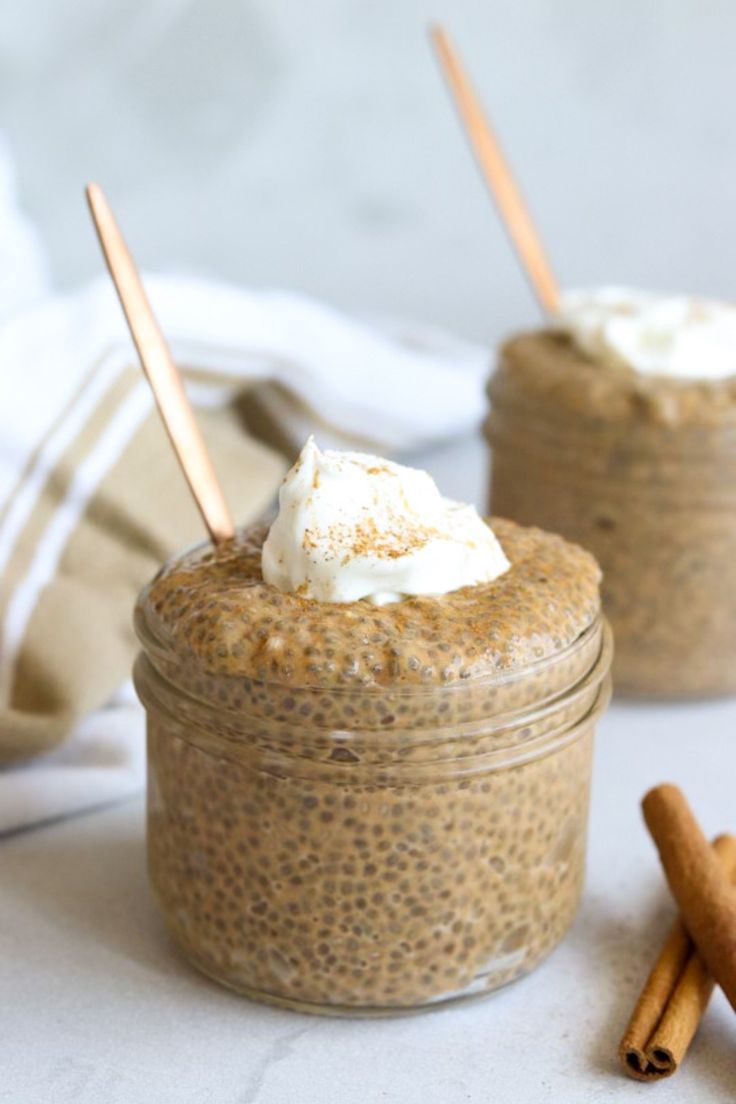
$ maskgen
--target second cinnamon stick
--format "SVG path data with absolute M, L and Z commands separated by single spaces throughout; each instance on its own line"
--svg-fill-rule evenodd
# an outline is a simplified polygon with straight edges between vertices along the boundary
M 685 925 L 706 967 L 723 990 L 732 1007 L 736 1010 L 736 889 L 729 880 L 679 788 L 665 783 L 648 792 L 642 803 L 645 821 L 658 849 L 668 883 L 678 905 Z
M 619 1055 L 626 1071 L 631 1077 L 643 1081 L 654 1081 L 672 1075 L 681 1063 L 694 1036 L 713 990 L 714 980 L 694 946 L 680 917 L 673 924 L 639 997 L 620 1044 Z M 736 873 L 736 835 L 721 835 L 714 841 L 713 848 L 727 876 L 732 879 Z

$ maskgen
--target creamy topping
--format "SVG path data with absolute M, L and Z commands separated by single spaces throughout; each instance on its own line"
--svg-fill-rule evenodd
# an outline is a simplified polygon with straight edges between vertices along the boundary
M 310 437 L 279 491 L 279 514 L 272 525 L 262 551 L 262 577 L 278 589 L 320 601 L 343 603 L 368 598 L 377 604 L 391 603 L 411 595 L 441 595 L 469 585 L 491 582 L 511 566 L 493 532 L 472 507 L 442 497 L 428 473 L 365 454 L 320 450 Z
M 690 380 L 717 380 L 736 375 L 736 305 L 720 301 L 653 293 L 623 288 L 605 287 L 598 289 L 570 291 L 562 295 L 556 321 L 557 326 L 569 335 L 582 351 L 597 360 L 610 365 L 626 366 L 646 375 L 661 375 Z

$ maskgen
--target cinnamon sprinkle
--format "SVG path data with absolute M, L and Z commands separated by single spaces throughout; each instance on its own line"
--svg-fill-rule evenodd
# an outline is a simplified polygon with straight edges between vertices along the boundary
M 305 528 L 302 545 L 307 550 L 314 550 L 325 545 L 330 556 L 341 557 L 344 564 L 354 557 L 372 555 L 384 559 L 397 559 L 416 551 L 434 539 L 444 536 L 437 529 L 419 524 L 410 525 L 406 518 L 401 518 L 397 529 L 381 529 L 369 515 L 365 521 L 350 525 L 336 522 L 325 531 Z

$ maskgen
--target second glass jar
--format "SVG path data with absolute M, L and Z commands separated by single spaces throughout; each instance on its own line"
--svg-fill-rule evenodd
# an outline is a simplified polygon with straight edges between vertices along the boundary
M 673 698 L 736 693 L 736 384 L 685 384 L 667 380 L 637 380 L 632 372 L 611 370 L 570 351 L 569 343 L 559 335 L 539 333 L 516 337 L 502 350 L 500 367 L 490 382 L 491 411 L 485 427 L 492 454 L 491 501 L 493 513 L 557 532 L 591 550 L 603 569 L 602 597 L 615 637 L 614 681 L 616 689 L 635 696 Z

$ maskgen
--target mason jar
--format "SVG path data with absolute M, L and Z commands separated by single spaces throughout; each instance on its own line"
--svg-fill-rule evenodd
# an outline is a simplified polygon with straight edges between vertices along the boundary
M 485 432 L 492 451 L 490 500 L 495 513 L 557 532 L 590 550 L 601 565 L 603 608 L 612 626 L 616 646 L 613 672 L 616 689 L 631 695 L 672 698 L 725 694 L 736 691 L 736 380 L 698 383 L 639 375 L 628 368 L 598 364 L 577 352 L 563 334 L 525 333 L 503 346 L 498 367 L 489 384 L 491 406 Z
M 148 849 L 150 881 L 166 926 L 186 957 L 206 975 L 252 998 L 311 1012 L 348 1015 L 393 1014 L 488 992 L 532 969 L 562 939 L 575 913 L 583 884 L 593 728 L 609 698 L 610 632 L 599 613 L 579 636 L 541 659 L 482 678 L 460 676 L 440 685 L 407 685 L 400 677 L 379 686 L 314 686 L 215 669 L 195 650 L 161 631 L 160 607 L 148 586 L 139 599 L 135 621 L 142 648 L 135 669 L 135 685 L 148 714 Z M 235 616 L 232 605 L 210 622 L 230 642 Z M 172 590 L 172 602 L 185 600 L 187 574 L 182 573 Z M 371 634 L 358 618 L 356 630 L 365 642 Z M 280 630 L 276 620 L 264 649 Z

